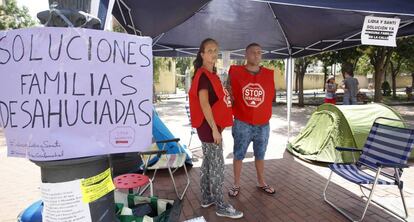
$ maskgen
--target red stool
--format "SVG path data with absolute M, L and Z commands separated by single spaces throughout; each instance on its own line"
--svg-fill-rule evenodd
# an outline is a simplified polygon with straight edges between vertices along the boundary
M 134 189 L 145 187 L 149 184 L 150 188 L 150 193 L 152 197 L 153 195 L 153 191 L 152 182 L 150 178 L 148 176 L 140 174 L 136 174 L 130 173 L 131 174 L 126 174 L 120 175 L 114 178 L 114 184 L 117 189 L 128 189 L 129 194 L 132 194 Z M 144 188 L 142 192 L 146 191 L 145 190 Z M 139 193 L 140 195 L 143 193 Z

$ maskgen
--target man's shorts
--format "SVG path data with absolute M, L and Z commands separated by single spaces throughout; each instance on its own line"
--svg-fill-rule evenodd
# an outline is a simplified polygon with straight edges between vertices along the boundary
M 268 143 L 270 128 L 269 124 L 261 125 L 253 125 L 243 122 L 239 120 L 235 119 L 232 129 L 232 133 L 234 140 L 233 154 L 235 160 L 243 160 L 246 154 L 249 145 L 253 140 L 253 145 L 254 155 L 256 160 L 263 160 L 264 158 Z

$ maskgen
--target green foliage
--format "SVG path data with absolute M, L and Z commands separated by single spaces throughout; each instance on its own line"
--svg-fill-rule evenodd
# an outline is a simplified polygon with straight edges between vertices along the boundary
M 398 40 L 397 42 L 397 46 L 394 51 L 391 58 L 391 62 L 394 68 L 401 68 L 401 70 L 394 70 L 392 71 L 401 72 L 405 72 L 409 73 L 414 72 L 414 37 L 406 37 L 408 38 L 403 38 Z M 397 66 L 400 65 L 400 67 Z
M 179 75 L 177 75 L 176 79 L 176 83 L 178 88 L 185 89 L 186 83 L 186 70 L 190 71 L 189 72 L 189 78 L 191 78 L 193 74 L 190 70 L 191 70 L 192 66 L 192 61 L 193 63 L 194 58 L 190 57 L 178 57 L 174 59 L 176 64 L 176 69 Z
M 341 50 L 333 54 L 333 56 L 336 62 L 342 64 L 346 63 L 350 63 L 354 65 L 355 68 L 357 64 L 359 59 L 364 53 L 364 47 L 360 46 L 362 47 L 354 47 Z
M 282 60 L 263 60 L 262 63 L 263 66 L 267 68 L 272 68 L 274 67 L 282 71 L 282 75 L 284 72 L 284 61 Z
M 307 70 L 308 65 L 316 61 L 316 57 L 312 56 L 308 56 L 310 57 L 304 57 L 295 59 L 295 65 L 294 63 L 295 69 L 295 70 L 298 81 L 299 87 L 298 85 L 299 90 L 298 101 L 298 105 L 299 107 L 303 107 L 304 105 L 304 95 L 303 91 L 304 87 L 304 77 L 306 73 L 306 68 Z
M 320 54 L 318 54 L 314 56 L 315 58 L 323 63 L 324 69 L 326 69 L 325 67 L 331 66 L 337 62 L 337 58 L 336 54 L 338 53 L 330 51 L 329 52 L 325 52 Z
M 182 75 L 185 75 L 185 71 L 188 69 L 190 70 L 192 67 L 192 63 L 194 59 L 195 58 L 189 57 L 178 57 L 174 60 L 176 60 L 176 68 L 179 69 L 179 73 Z
M 388 61 L 387 61 L 394 50 L 394 49 L 390 47 L 378 46 L 366 46 L 364 52 L 368 57 L 369 55 L 371 65 L 375 67 L 375 66 L 379 66 L 376 68 L 380 68 L 382 69 L 386 68 Z
M 360 75 L 366 75 L 370 73 L 373 73 L 374 71 L 373 67 L 370 63 L 370 59 L 368 55 L 366 54 L 364 54 L 358 59 L 357 64 L 355 70 L 355 74 Z
M 1 5 L 0 8 L 0 30 L 16 29 L 34 26 L 36 23 L 29 14 L 28 11 L 27 7 L 19 8 L 17 5 L 16 0 L 7 0 L 5 5 Z
M 126 33 L 125 29 L 118 23 L 116 23 L 113 27 L 113 32 Z

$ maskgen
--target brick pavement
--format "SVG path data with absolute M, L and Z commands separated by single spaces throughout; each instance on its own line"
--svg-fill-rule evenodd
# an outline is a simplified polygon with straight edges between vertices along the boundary
M 256 188 L 256 178 L 254 162 L 245 162 L 241 180 L 242 187 L 239 196 L 235 198 L 227 197 L 227 190 L 232 184 L 232 165 L 226 165 L 225 180 L 225 199 L 236 207 L 244 212 L 245 217 L 236 221 L 348 221 L 322 200 L 322 193 L 330 171 L 324 166 L 314 165 L 295 158 L 290 153 L 285 153 L 282 159 L 265 160 L 267 182 L 275 187 L 277 192 L 274 196 L 268 195 Z M 229 221 L 229 219 L 220 218 L 215 215 L 214 206 L 206 209 L 200 207 L 199 168 L 191 168 L 190 173 L 192 183 L 184 199 L 181 220 L 202 216 L 208 221 Z M 358 213 L 362 212 L 363 203 L 357 186 L 346 183 L 343 179 L 335 177 L 329 191 L 329 198 L 344 206 L 345 210 L 352 210 Z M 414 214 L 414 169 L 405 172 L 404 179 L 406 187 L 406 200 L 409 206 L 411 215 Z M 157 195 L 173 199 L 175 198 L 172 188 L 168 186 L 169 180 L 168 175 L 163 173 L 154 184 Z M 398 219 L 372 204 L 364 221 L 399 221 Z M 402 206 L 395 197 L 395 191 L 387 189 L 386 192 L 378 192 L 381 196 L 385 197 L 388 205 L 394 202 Z M 177 180 L 184 181 L 183 172 L 179 173 Z M 178 187 L 183 187 L 183 182 Z

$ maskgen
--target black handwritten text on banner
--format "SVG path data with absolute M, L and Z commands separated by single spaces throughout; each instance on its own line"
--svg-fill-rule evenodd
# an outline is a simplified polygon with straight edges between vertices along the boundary
M 29 157 L 34 160 L 54 160 L 123 152 L 131 152 L 145 149 L 150 146 L 152 123 L 152 42 L 151 38 L 95 30 L 59 28 L 34 28 L 0 32 L 0 127 L 5 129 L 9 156 Z

